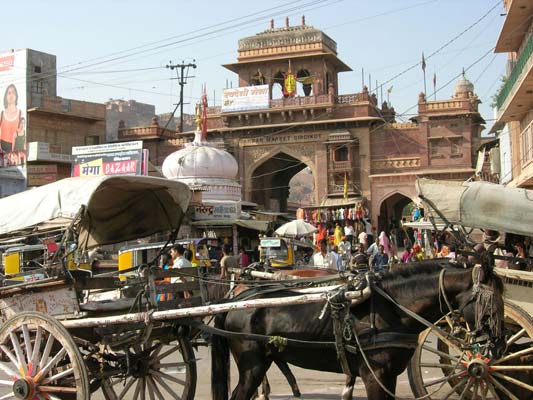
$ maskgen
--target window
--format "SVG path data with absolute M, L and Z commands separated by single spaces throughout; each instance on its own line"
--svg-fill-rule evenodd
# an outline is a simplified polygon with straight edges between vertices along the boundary
M 344 145 L 334 150 L 334 161 L 337 162 L 342 162 L 349 161 L 349 155 L 348 148 Z
M 451 139 L 450 142 L 450 155 L 453 156 L 462 156 L 462 138 L 457 138 L 459 139 Z
M 85 137 L 85 145 L 98 145 L 99 143 L 99 136 L 89 136 Z
M 42 71 L 42 70 L 41 66 L 34 66 L 34 73 L 41 73 Z
M 524 129 L 520 135 L 521 153 L 521 161 L 522 165 L 524 165 L 533 159 L 533 148 L 532 150 L 533 142 L 533 122 Z
M 31 92 L 34 93 L 39 93 L 39 94 L 43 93 L 44 85 L 44 80 L 40 79 L 36 80 L 33 80 L 31 84 Z
M 439 154 L 440 139 L 429 140 L 429 147 L 430 157 L 437 157 Z

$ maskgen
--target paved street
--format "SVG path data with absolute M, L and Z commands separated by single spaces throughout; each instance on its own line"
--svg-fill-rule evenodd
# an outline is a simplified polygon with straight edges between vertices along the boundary
M 319 399 L 324 400 L 335 399 L 339 399 L 343 388 L 344 376 L 340 374 L 336 374 L 307 370 L 295 367 L 291 367 L 301 390 L 303 399 Z M 198 383 L 196 391 L 196 399 L 201 400 L 210 400 L 210 375 L 211 371 L 210 364 L 210 351 L 205 347 L 196 353 L 198 360 Z M 271 385 L 272 393 L 271 398 L 279 400 L 292 399 L 292 392 L 284 377 L 276 366 L 273 366 L 268 373 L 268 377 Z M 406 372 L 399 377 L 398 394 L 408 397 L 412 396 Z M 354 395 L 354 400 L 359 400 L 366 399 L 366 396 L 362 381 L 357 380 Z M 238 374 L 232 361 L 232 388 L 235 386 Z M 100 390 L 92 397 L 97 400 L 105 399 Z M 129 399 L 133 398 L 133 392 L 130 397 L 126 397 Z

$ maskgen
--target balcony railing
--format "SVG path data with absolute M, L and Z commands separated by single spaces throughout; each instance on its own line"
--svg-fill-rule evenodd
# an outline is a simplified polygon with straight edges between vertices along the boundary
M 517 61 L 515 67 L 509 75 L 505 84 L 499 93 L 498 93 L 496 101 L 499 110 L 503 105 L 512 91 L 519 78 L 527 65 L 529 60 L 533 53 L 533 34 L 530 34 L 529 38 L 525 46 Z
M 353 94 L 345 94 L 336 96 L 325 94 L 306 96 L 300 96 L 284 98 L 272 99 L 269 102 L 269 108 L 272 110 L 279 110 L 284 108 L 299 107 L 304 107 L 306 106 L 311 108 L 316 105 L 320 107 L 334 105 L 332 104 L 343 105 L 348 105 L 355 104 L 371 100 L 367 93 L 355 93 Z M 220 106 L 212 107 L 208 107 L 207 112 L 208 115 L 217 115 L 222 113 L 222 110 Z M 263 110 L 255 110 L 258 111 L 265 111 Z

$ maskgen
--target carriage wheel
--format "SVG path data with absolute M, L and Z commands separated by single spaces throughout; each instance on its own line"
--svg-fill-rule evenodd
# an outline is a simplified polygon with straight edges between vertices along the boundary
M 425 399 L 464 399 L 475 400 L 488 399 L 501 400 L 505 399 L 516 400 L 533 398 L 533 319 L 520 308 L 506 301 L 505 306 L 505 324 L 507 347 L 503 355 L 497 359 L 488 359 L 469 351 L 463 351 L 453 342 L 445 338 L 438 337 L 429 329 L 420 334 L 418 346 L 408 366 L 408 372 L 411 388 L 415 397 L 429 396 Z M 450 331 L 450 326 L 445 319 L 438 322 L 441 328 Z
M 197 378 L 196 363 L 193 350 L 190 341 L 186 338 L 179 338 L 167 346 L 160 343 L 147 342 L 129 349 L 130 353 L 143 356 L 138 358 L 134 365 L 130 365 L 130 375 L 123 377 L 112 377 L 102 382 L 102 389 L 104 396 L 107 400 L 113 400 L 130 399 L 135 400 L 148 398 L 151 400 L 155 399 L 164 400 L 172 398 L 178 400 L 194 400 Z
M 56 320 L 40 313 L 32 312 L 24 312 L 8 320 L 0 329 L 0 399 L 47 399 L 51 400 L 64 399 L 73 399 L 88 400 L 90 396 L 88 375 L 84 361 L 74 341 L 68 331 Z

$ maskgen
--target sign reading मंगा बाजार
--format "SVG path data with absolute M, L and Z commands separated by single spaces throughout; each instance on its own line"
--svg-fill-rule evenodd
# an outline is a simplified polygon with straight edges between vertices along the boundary
M 72 154 L 74 158 L 72 169 L 72 176 L 89 176 L 112 175 L 141 175 L 146 169 L 142 167 L 144 163 L 142 141 L 135 141 L 133 142 L 113 143 L 100 145 L 88 146 L 80 146 L 72 148 Z

